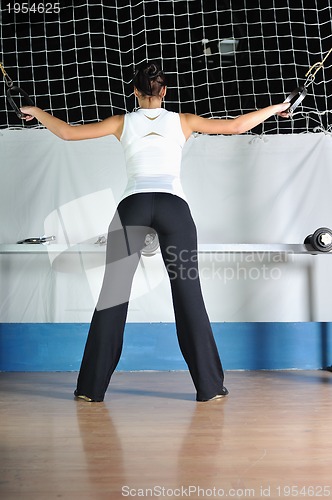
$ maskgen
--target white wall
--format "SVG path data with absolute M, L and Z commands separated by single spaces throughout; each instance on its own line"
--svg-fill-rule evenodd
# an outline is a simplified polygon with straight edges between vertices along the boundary
M 302 243 L 306 235 L 323 226 L 332 227 L 331 193 L 332 185 L 332 136 L 319 134 L 269 136 L 262 138 L 247 136 L 192 137 L 186 145 L 183 160 L 183 183 L 198 229 L 200 243 Z M 58 243 L 73 244 L 88 241 L 93 242 L 106 231 L 126 181 L 122 151 L 118 142 L 112 137 L 80 142 L 63 142 L 47 131 L 48 130 L 6 130 L 0 132 L 0 244 L 10 244 L 27 237 L 56 234 Z M 211 321 L 331 321 L 330 284 L 332 273 L 332 255 L 284 256 L 267 254 L 262 256 L 218 254 L 201 256 L 202 284 Z M 0 322 L 89 322 L 99 288 L 103 270 L 103 255 L 77 257 L 74 263 L 68 255 L 16 255 L 2 254 L 0 258 Z M 128 321 L 148 322 L 173 321 L 169 287 L 160 255 L 144 258 L 135 279 Z

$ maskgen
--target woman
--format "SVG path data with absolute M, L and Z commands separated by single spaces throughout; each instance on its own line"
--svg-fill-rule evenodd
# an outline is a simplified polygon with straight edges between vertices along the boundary
M 191 114 L 169 112 L 161 107 L 167 89 L 165 76 L 157 64 L 150 64 L 138 70 L 134 78 L 134 92 L 139 104 L 138 111 L 119 116 L 113 116 L 97 123 L 76 126 L 72 126 L 35 107 L 22 107 L 26 120 L 37 119 L 54 134 L 65 140 L 80 140 L 113 135 L 121 142 L 125 156 L 128 178 L 128 183 L 109 228 L 106 256 L 106 265 L 103 283 L 91 323 L 75 392 L 75 397 L 91 402 L 103 401 L 112 375 L 118 363 L 122 351 L 123 337 L 131 286 L 148 229 L 152 228 L 158 234 L 161 252 L 170 280 L 178 340 L 181 351 L 188 366 L 196 391 L 196 401 L 208 401 L 226 396 L 228 392 L 224 385 L 224 373 L 203 300 L 197 266 L 197 245 L 196 228 L 180 183 L 180 170 L 182 147 L 193 132 L 212 134 L 242 134 L 275 114 L 286 117 L 289 103 L 274 105 L 241 116 L 231 120 L 204 118 Z M 182 259 L 184 252 L 192 258 Z

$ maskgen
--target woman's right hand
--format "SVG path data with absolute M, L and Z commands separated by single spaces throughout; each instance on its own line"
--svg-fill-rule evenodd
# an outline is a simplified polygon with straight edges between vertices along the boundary
M 286 101 L 282 103 L 274 106 L 278 107 L 277 108 L 276 114 L 281 117 L 284 118 L 289 118 L 290 115 L 288 111 L 290 104 L 290 103 Z

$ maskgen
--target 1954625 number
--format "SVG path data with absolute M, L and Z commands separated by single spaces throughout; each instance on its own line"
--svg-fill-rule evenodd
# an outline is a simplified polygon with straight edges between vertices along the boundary
M 12 13 L 16 14 L 33 13 L 37 13 L 44 14 L 54 13 L 58 14 L 60 11 L 60 3 L 44 3 L 40 2 L 31 4 L 27 2 L 20 3 L 15 1 L 14 3 L 10 3 L 6 4 L 7 9 L 9 14 Z

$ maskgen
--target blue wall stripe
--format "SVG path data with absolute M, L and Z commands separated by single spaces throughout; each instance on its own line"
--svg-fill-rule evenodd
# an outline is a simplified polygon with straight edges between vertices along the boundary
M 294 369 L 319 369 L 332 365 L 332 323 L 307 322 L 295 323 L 281 323 L 212 323 L 216 340 L 225 370 Z M 78 371 L 89 326 L 84 323 L 1 323 L 0 328 L 0 371 Z M 175 325 L 171 323 L 128 323 L 126 327 L 123 354 L 117 369 L 124 371 L 146 370 L 185 370 L 186 366 L 179 349 L 176 336 Z

